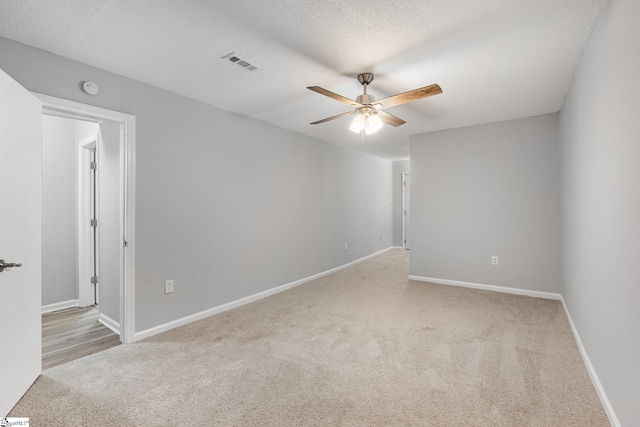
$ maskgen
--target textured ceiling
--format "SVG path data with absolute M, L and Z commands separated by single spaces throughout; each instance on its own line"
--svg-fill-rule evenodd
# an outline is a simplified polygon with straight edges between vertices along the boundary
M 389 159 L 407 158 L 409 135 L 553 112 L 560 110 L 575 66 L 605 0 L 473 0 L 347 1 L 325 0 L 222 1 L 208 0 L 3 0 L 0 9 L 0 36 L 32 46 L 292 130 Z M 348 111 L 349 107 L 305 89 L 313 84 L 353 99 L 363 91 L 355 77 L 362 72 L 374 72 L 375 79 L 368 91 L 378 99 L 438 82 L 444 93 L 387 110 L 408 122 L 397 129 L 386 125 L 378 134 L 361 137 L 348 131 L 349 117 L 318 125 L 308 125 L 313 121 Z M 232 51 L 261 67 L 259 71 L 248 72 L 220 59 Z

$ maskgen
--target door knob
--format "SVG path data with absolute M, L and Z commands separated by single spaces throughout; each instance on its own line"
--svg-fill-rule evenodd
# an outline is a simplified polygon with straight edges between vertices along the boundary
M 6 268 L 7 270 L 13 267 L 20 267 L 23 265 L 20 263 L 8 263 L 1 259 L 0 260 L 0 272 L 3 272 Z

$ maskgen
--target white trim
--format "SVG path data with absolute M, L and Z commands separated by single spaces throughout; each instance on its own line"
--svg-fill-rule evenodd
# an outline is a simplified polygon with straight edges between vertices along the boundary
M 123 186 L 125 190 L 124 199 L 124 210 L 125 214 L 124 227 L 124 240 L 128 243 L 124 250 L 124 258 L 123 285 L 121 289 L 121 298 L 120 317 L 122 325 L 121 343 L 135 342 L 135 252 L 136 242 L 135 235 L 136 214 L 135 205 L 136 195 L 135 191 L 136 185 L 136 118 L 132 116 L 132 120 L 127 120 L 124 132 L 124 138 L 125 146 L 123 151 L 125 156 L 123 160 L 125 169 Z
M 121 341 L 125 343 L 134 342 L 135 320 L 135 148 L 136 144 L 135 131 L 136 117 L 132 115 L 38 93 L 32 92 L 43 103 L 43 111 L 47 114 L 86 120 L 96 122 L 107 120 L 119 122 L 121 131 L 121 142 L 125 143 L 122 151 L 121 149 L 124 174 L 121 190 L 121 198 L 124 204 L 124 216 L 122 220 L 123 244 L 127 241 L 127 248 L 121 248 L 123 262 L 121 263 L 120 282 L 120 316 L 122 327 Z
M 71 300 L 55 303 L 42 306 L 42 314 L 70 308 L 79 307 L 79 300 L 75 299 Z
M 606 413 L 610 423 L 614 427 L 622 427 L 615 413 L 602 385 L 596 372 L 584 347 L 579 334 L 573 321 L 567 306 L 562 296 L 560 299 L 564 308 L 566 314 L 577 345 L 587 371 L 588 372 L 594 386 Z
M 78 288 L 79 306 L 86 307 L 95 304 L 93 296 L 91 278 L 93 275 L 93 264 L 94 256 L 93 233 L 90 226 L 92 208 L 91 203 L 91 195 L 93 191 L 90 184 L 91 180 L 91 173 L 88 167 L 91 160 L 91 151 L 95 150 L 97 157 L 97 147 L 99 138 L 99 134 L 97 133 L 78 142 L 77 147 L 77 208 L 78 264 Z
M 138 341 L 169 330 L 209 317 L 216 314 L 236 308 L 281 292 L 350 267 L 363 262 L 382 253 L 386 252 L 394 248 L 390 247 L 380 251 L 343 265 L 314 275 L 279 286 L 215 307 L 160 325 L 135 333 L 134 337 L 134 341 Z
M 99 322 L 109 329 L 116 333 L 116 334 L 120 335 L 120 324 L 108 316 L 101 312 L 99 314 L 98 322 Z
M 521 295 L 554 300 L 561 300 L 562 296 L 558 293 L 554 293 L 514 288 L 465 282 L 459 281 L 440 279 L 410 275 L 407 277 L 411 280 L 434 283 L 438 284 L 456 286 L 477 289 Z
M 401 193 L 402 201 L 402 235 L 401 237 L 402 241 L 402 245 L 401 245 L 403 249 L 407 249 L 406 241 L 407 237 L 406 211 L 407 209 L 406 204 L 407 194 L 407 190 L 406 183 L 408 176 L 410 181 L 410 173 L 402 173 L 402 195 Z

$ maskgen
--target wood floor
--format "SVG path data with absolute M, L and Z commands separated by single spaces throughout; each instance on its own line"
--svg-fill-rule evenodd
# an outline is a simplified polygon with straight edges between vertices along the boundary
M 72 308 L 44 314 L 42 316 L 42 370 L 55 366 L 119 345 L 121 340 L 118 335 L 98 322 L 99 311 L 93 307 L 86 307 L 82 308 Z

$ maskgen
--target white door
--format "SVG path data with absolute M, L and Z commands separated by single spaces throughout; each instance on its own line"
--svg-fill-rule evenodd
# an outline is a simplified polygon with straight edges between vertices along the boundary
M 0 69 L 0 258 L 6 263 L 19 263 L 23 265 L 0 272 L 0 417 L 5 417 L 41 373 L 41 180 L 41 161 L 42 103 Z M 18 414 L 25 417 L 29 414 Z

